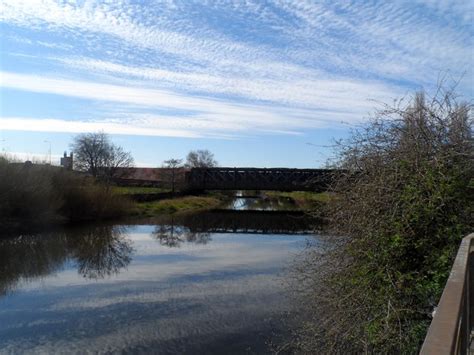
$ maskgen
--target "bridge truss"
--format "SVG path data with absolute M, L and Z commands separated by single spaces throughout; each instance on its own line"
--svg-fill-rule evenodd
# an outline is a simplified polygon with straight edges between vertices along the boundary
M 192 168 L 186 175 L 186 185 L 188 189 L 195 190 L 257 190 L 300 191 L 322 191 L 326 190 L 333 178 L 336 171 L 329 169 L 300 169 L 278 168 L 233 168 L 224 167 L 220 168 Z

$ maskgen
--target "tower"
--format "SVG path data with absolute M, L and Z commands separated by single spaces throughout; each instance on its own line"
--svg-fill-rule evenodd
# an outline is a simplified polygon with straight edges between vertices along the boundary
M 67 153 L 65 150 L 63 157 L 61 157 L 60 161 L 60 165 L 64 168 L 68 170 L 72 170 L 73 166 L 73 153 L 71 152 L 69 157 L 68 158 Z

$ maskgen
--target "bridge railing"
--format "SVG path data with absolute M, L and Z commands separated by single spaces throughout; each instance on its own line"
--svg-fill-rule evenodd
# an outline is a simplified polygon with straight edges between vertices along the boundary
M 474 321 L 474 242 L 474 233 L 463 239 L 460 246 L 449 277 L 434 316 L 421 350 L 420 354 L 424 355 L 445 354 L 469 354 L 471 331 Z

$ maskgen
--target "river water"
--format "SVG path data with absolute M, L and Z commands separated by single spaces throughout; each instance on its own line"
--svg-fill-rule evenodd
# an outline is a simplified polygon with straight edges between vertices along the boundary
M 312 227 L 300 213 L 249 211 L 219 211 L 143 222 L 133 225 L 105 225 L 71 228 L 67 230 L 33 235 L 19 235 L 0 239 L 0 353 L 106 353 L 211 354 L 270 353 L 272 339 L 288 332 L 283 318 L 293 307 L 287 296 L 288 267 L 309 240 L 317 243 L 318 237 L 307 233 Z

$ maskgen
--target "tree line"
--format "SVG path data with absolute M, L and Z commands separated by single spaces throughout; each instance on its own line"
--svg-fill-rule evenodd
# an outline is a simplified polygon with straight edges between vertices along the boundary
M 109 187 L 121 169 L 133 167 L 134 161 L 132 154 L 111 141 L 110 137 L 104 132 L 78 134 L 74 137 L 71 146 L 74 157 L 74 170 L 87 173 L 81 174 L 47 165 L 35 164 L 21 164 L 0 155 L 0 227 L 4 230 L 14 230 L 23 228 L 40 227 L 53 224 L 86 220 L 95 220 L 115 218 L 130 214 L 134 207 L 132 201 Z M 165 183 L 171 185 L 173 193 L 175 191 L 177 170 L 183 167 L 200 167 L 215 166 L 217 163 L 210 151 L 206 150 L 189 151 L 184 164 L 182 159 L 170 159 L 163 163 L 165 174 Z
M 112 142 L 109 136 L 103 132 L 98 132 L 94 133 L 85 133 L 74 136 L 71 148 L 74 154 L 74 169 L 80 171 L 86 172 L 96 178 L 100 178 L 107 181 L 111 180 L 121 168 L 128 168 L 134 166 L 134 159 L 131 153 L 126 151 L 120 146 Z M 214 167 L 218 165 L 213 153 L 205 149 L 203 150 L 193 150 L 188 153 L 185 160 L 173 158 L 164 161 L 162 167 L 170 169 L 174 172 L 178 168 L 197 168 Z

